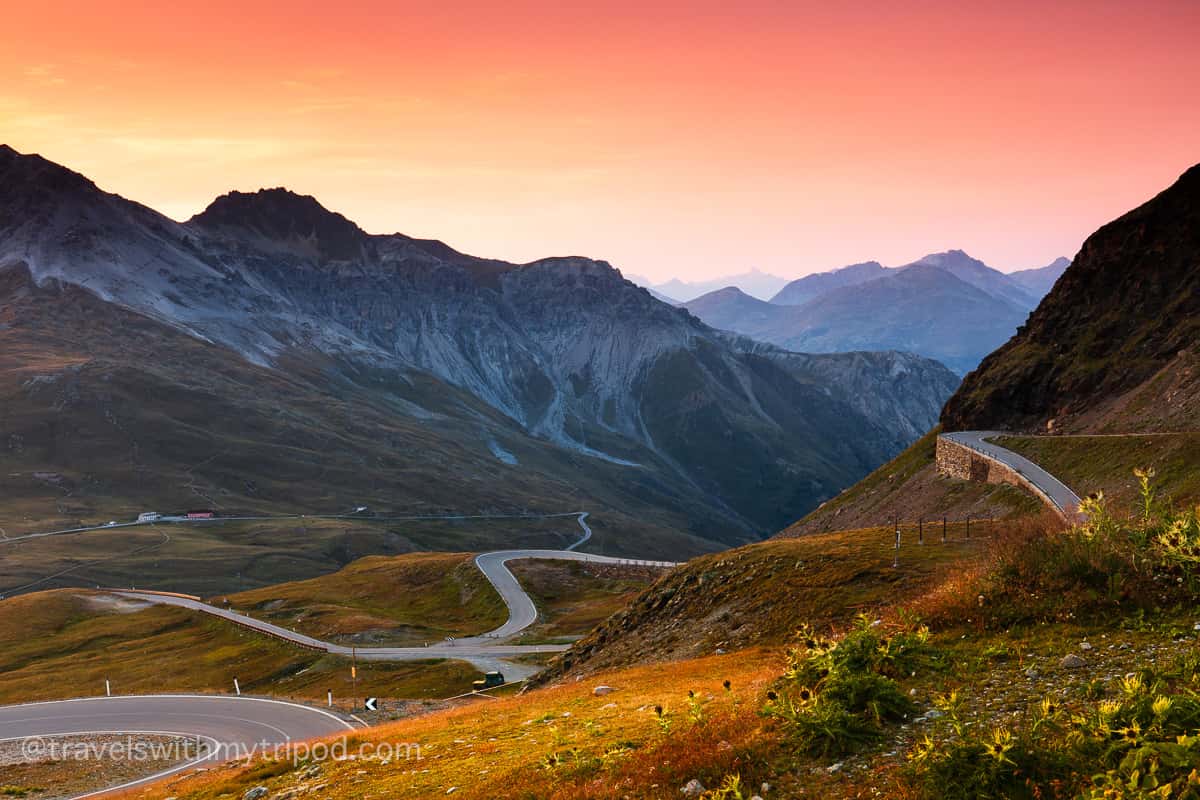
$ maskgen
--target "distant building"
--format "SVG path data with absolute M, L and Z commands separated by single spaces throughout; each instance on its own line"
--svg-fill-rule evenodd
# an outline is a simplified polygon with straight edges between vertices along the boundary
M 158 512 L 144 512 L 139 514 L 137 521 L 140 522 L 151 522 L 159 520 L 162 515 Z
M 215 518 L 215 512 L 208 510 L 198 510 L 196 511 L 189 511 L 186 515 L 187 519 L 192 520 L 211 519 Z

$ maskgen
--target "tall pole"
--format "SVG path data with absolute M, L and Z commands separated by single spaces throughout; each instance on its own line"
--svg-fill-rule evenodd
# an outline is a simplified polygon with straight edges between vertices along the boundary
M 352 645 L 352 688 L 353 706 L 357 708 L 358 699 L 357 684 L 357 666 L 356 647 Z

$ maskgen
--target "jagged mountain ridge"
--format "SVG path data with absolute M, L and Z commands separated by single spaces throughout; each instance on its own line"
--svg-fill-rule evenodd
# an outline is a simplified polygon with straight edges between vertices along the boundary
M 324 364 L 325 373 L 362 388 L 443 381 L 502 413 L 528 434 L 584 457 L 637 471 L 639 481 L 675 497 L 689 528 L 717 537 L 766 533 L 826 498 L 896 451 L 933 420 L 939 401 L 953 390 L 955 378 L 933 362 L 897 353 L 857 360 L 841 382 L 837 367 L 846 358 L 797 359 L 781 351 L 752 352 L 624 280 L 609 264 L 582 258 L 554 258 L 518 265 L 461 254 L 440 242 L 369 234 L 310 198 L 279 190 L 227 194 L 185 224 L 101 191 L 85 179 L 40 158 L 0 152 L 0 267 L 27 269 L 36 286 L 58 283 L 82 287 L 101 299 L 236 352 L 254 365 L 282 371 L 299 362 Z M 414 416 L 463 416 L 456 396 L 425 392 L 402 398 L 402 412 Z M 874 375 L 900 401 L 865 410 L 858 399 L 866 375 Z M 483 448 L 489 433 L 476 433 Z

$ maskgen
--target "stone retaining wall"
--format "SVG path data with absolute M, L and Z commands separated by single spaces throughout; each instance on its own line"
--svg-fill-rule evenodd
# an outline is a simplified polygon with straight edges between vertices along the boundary
M 1011 468 L 997 461 L 987 458 L 971 449 L 952 440 L 938 437 L 936 444 L 936 465 L 938 474 L 948 477 L 964 480 L 997 484 L 1002 483 L 1010 484 L 1034 493 L 1041 499 L 1043 494 L 1024 477 Z

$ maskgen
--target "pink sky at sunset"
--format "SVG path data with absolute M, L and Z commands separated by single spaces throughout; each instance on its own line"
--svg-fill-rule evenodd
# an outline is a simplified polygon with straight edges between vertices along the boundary
M 956 246 L 1006 271 L 1073 255 L 1087 233 L 1164 188 L 1200 156 L 1200 2 L 935 2 L 549 3 L 267 2 L 214 2 L 168 11 L 150 2 L 8 3 L 0 36 L 0 140 L 82 171 L 104 188 L 185 219 L 224 191 L 282 185 L 315 197 L 370 230 L 439 238 L 466 252 L 519 261 L 560 254 L 588 255 L 655 279 L 701 279 L 756 268 L 790 277 L 871 258 L 893 265 Z

